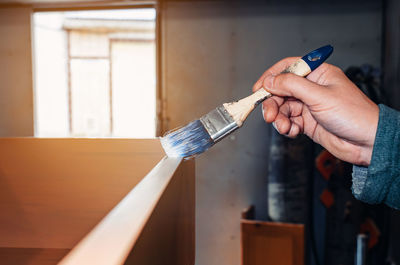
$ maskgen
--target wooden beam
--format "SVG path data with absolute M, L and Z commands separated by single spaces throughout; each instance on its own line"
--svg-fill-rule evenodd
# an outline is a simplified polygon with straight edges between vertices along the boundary
M 0 247 L 19 248 L 53 248 L 70 249 L 90 231 L 135 185 L 141 181 L 160 160 L 164 155 L 158 139 L 139 140 L 127 139 L 73 139 L 13 138 L 0 138 L 0 213 Z
M 31 7 L 35 11 L 39 11 L 43 12 L 48 11 L 55 11 L 78 10 L 85 10 L 108 9 L 115 9 L 138 8 L 154 8 L 155 4 L 155 1 L 150 1 L 132 0 L 128 1 L 114 0 L 94 0 L 92 1 L 88 0 L 82 1 L 78 0 L 74 1 L 58 0 L 53 1 L 39 0 L 9 0 L 0 2 L 0 8 L 8 8 Z
M 103 220 L 59 263 L 64 265 L 83 264 L 109 265 L 126 264 L 144 264 L 148 265 L 157 264 L 185 265 L 194 264 L 194 222 L 195 212 L 194 203 L 195 199 L 194 186 L 194 161 L 188 161 L 181 164 L 181 159 L 171 158 L 164 158 Z
M 46 249 L 38 248 L 10 248 L 0 247 L 0 260 L 2 265 L 52 265 L 57 264 L 57 262 L 61 260 L 71 249 L 62 249 L 44 248 Z

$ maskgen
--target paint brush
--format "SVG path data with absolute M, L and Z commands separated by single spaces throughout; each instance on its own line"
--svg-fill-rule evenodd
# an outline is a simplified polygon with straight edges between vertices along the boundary
M 229 103 L 225 103 L 203 116 L 199 119 L 191 122 L 187 125 L 166 133 L 160 140 L 163 147 L 168 157 L 183 157 L 188 158 L 204 152 L 223 138 L 242 126 L 244 122 L 253 109 L 266 99 L 273 95 L 262 88 L 251 95 L 236 102 Z M 319 66 L 330 56 L 333 51 L 333 46 L 326 45 L 307 54 L 295 62 L 281 73 L 292 73 L 304 77 Z

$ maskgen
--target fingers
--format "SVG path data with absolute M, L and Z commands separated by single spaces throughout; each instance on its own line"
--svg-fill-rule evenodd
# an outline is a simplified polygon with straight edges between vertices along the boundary
M 281 113 L 278 113 L 275 120 L 274 119 L 273 125 L 277 131 L 281 134 L 285 135 L 288 134 L 291 128 L 291 122 L 289 118 Z
M 303 108 L 303 103 L 297 100 L 288 100 L 282 105 L 279 111 L 283 114 L 288 117 L 294 117 L 299 116 L 302 114 Z
M 295 138 L 301 133 L 301 129 L 300 128 L 296 123 L 292 123 L 291 126 L 290 130 L 289 131 L 286 135 L 287 137 L 291 138 Z
M 275 129 L 281 134 L 286 136 L 290 138 L 294 138 L 303 133 L 303 126 L 302 117 L 293 117 L 289 118 L 281 113 L 279 113 L 276 118 L 276 119 L 273 123 Z
M 253 92 L 257 91 L 258 90 L 263 87 L 263 80 L 268 76 L 273 75 L 277 75 L 279 74 L 289 66 L 300 58 L 301 57 L 288 57 L 278 62 L 271 67 L 263 73 L 256 83 L 253 86 Z
M 331 66 L 331 65 L 324 63 L 323 63 L 308 75 L 307 78 L 308 79 L 313 82 L 323 85 L 328 85 L 324 83 L 328 80 L 325 77 L 325 76 Z
M 326 96 L 328 91 L 325 87 L 311 81 L 303 77 L 302 77 L 289 73 L 285 74 L 280 74 L 276 76 L 270 75 L 265 78 L 263 82 L 263 87 L 274 95 L 284 97 L 293 97 L 300 100 L 307 105 L 311 105 L 318 104 L 320 100 Z
M 321 65 L 312 72 L 307 76 L 307 79 L 311 81 L 321 85 L 326 86 L 330 85 L 338 79 L 347 78 L 343 72 L 339 67 L 325 63 Z
M 284 98 L 274 96 L 266 100 L 262 103 L 262 108 L 264 120 L 269 123 L 273 122 L 275 119 L 279 111 L 279 107 L 284 103 Z
M 300 101 L 295 101 L 291 100 L 287 101 L 280 105 L 279 102 L 283 98 L 276 97 L 278 101 L 272 100 L 265 102 L 263 106 L 264 112 L 263 111 L 264 119 L 268 122 L 273 122 L 274 127 L 279 133 L 287 136 L 291 138 L 295 138 L 299 134 L 303 133 L 303 128 L 304 128 L 302 115 L 303 105 Z

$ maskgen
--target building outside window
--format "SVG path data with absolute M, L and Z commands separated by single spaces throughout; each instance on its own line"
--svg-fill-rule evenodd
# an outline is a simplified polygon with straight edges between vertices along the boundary
M 154 137 L 156 130 L 156 63 L 155 32 L 155 9 L 142 9 L 54 12 L 39 12 L 34 14 L 34 39 L 35 103 L 35 136 L 42 137 L 113 137 L 146 138 Z

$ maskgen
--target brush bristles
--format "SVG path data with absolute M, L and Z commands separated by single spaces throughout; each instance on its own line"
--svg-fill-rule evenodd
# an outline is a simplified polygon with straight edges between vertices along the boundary
M 184 127 L 168 132 L 160 140 L 163 147 L 168 157 L 191 157 L 197 154 L 202 153 L 212 146 L 214 143 L 209 134 L 204 127 L 200 120 L 195 120 Z

